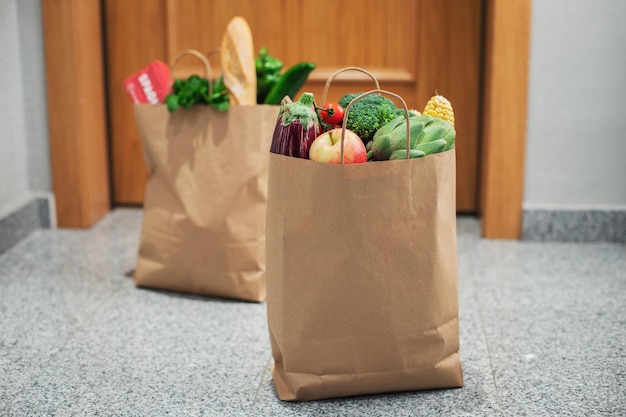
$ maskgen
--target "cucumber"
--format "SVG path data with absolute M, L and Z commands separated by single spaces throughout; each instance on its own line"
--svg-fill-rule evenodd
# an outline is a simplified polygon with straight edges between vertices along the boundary
M 278 105 L 285 96 L 288 96 L 293 99 L 295 95 L 302 87 L 305 83 L 310 73 L 315 69 L 316 65 L 310 62 L 301 62 L 287 69 L 281 76 L 279 80 L 272 88 L 269 92 L 264 101 L 264 104 L 273 104 Z

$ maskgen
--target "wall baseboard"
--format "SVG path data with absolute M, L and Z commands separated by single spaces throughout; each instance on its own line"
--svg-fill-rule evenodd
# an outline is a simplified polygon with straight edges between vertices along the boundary
M 44 197 L 35 197 L 27 203 L 4 217 L 0 218 L 0 255 L 8 250 L 35 230 L 41 228 L 49 228 L 53 226 L 52 217 L 52 203 L 50 198 Z
M 522 240 L 580 242 L 609 242 L 626 243 L 626 209 L 595 209 L 589 210 L 523 209 Z

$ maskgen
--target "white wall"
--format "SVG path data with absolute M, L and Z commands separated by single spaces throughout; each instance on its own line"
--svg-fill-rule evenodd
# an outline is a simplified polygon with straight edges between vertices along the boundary
M 0 89 L 2 93 L 0 101 L 0 218 L 26 203 L 36 195 L 51 192 L 51 182 L 45 96 L 45 77 L 40 0 L 0 0 L 0 82 Z
M 533 2 L 526 157 L 524 208 L 582 209 L 605 208 L 626 209 L 626 0 L 537 0 Z
M 30 188 L 35 191 L 51 191 L 51 185 L 46 96 L 43 33 L 40 0 L 14 0 L 17 7 L 20 48 L 21 69 L 23 78 L 24 110 L 26 117 L 25 128 L 28 158 L 29 180 Z

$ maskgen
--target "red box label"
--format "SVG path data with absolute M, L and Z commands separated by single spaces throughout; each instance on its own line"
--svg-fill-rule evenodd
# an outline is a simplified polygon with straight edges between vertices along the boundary
M 159 104 L 163 102 L 165 98 L 171 91 L 173 81 L 171 77 L 169 66 L 162 61 L 156 60 L 146 67 L 128 78 L 124 82 L 124 87 L 134 104 Z

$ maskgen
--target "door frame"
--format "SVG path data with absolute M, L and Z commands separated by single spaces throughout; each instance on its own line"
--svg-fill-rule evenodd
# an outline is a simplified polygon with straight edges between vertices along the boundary
M 104 47 L 101 26 L 103 13 L 101 0 L 42 0 L 42 14 L 45 38 L 46 84 L 48 100 L 49 135 L 53 190 L 57 206 L 57 223 L 59 227 L 90 227 L 111 210 L 111 189 L 109 171 L 109 156 L 106 128 L 106 96 L 104 92 L 105 78 L 103 65 Z M 483 79 L 482 88 L 482 119 L 478 214 L 481 219 L 483 238 L 520 239 L 521 232 L 524 174 L 531 10 L 531 0 L 485 0 Z M 66 40 L 67 45 L 59 46 L 59 40 Z M 86 73 L 86 63 L 92 63 Z

